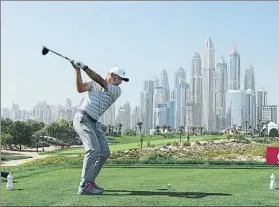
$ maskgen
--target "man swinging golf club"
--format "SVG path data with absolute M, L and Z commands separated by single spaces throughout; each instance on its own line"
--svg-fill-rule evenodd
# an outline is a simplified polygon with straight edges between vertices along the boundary
M 109 70 L 106 80 L 104 79 L 98 74 L 80 62 L 75 61 L 71 61 L 72 66 L 76 69 L 76 85 L 78 93 L 87 92 L 87 95 L 74 116 L 73 122 L 73 126 L 80 138 L 85 148 L 85 156 L 84 158 L 80 184 L 79 183 L 78 194 L 94 195 L 103 193 L 104 189 L 96 185 L 95 180 L 105 162 L 110 157 L 110 152 L 107 140 L 104 133 L 101 128 L 101 123 L 97 121 L 101 115 L 120 97 L 121 93 L 120 84 L 124 81 L 128 82 L 129 80 L 125 75 L 125 71 L 118 67 L 114 67 Z M 93 81 L 83 83 L 80 69 L 84 70 L 85 72 Z

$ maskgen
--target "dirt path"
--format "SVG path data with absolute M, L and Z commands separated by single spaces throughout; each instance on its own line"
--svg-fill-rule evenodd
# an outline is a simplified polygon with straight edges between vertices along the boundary
M 15 160 L 1 161 L 1 166 L 17 166 L 27 162 L 32 161 L 38 159 L 44 158 L 49 156 L 51 155 L 40 155 L 40 154 L 36 152 L 36 150 L 28 148 L 25 148 L 21 151 L 17 151 L 3 150 L 2 149 L 1 154 L 5 155 L 18 156 L 28 156 L 33 158 L 30 158 Z M 45 146 L 44 151 L 51 151 L 56 149 L 56 147 L 52 146 L 50 147 L 46 147 Z M 42 152 L 42 148 L 39 148 L 39 152 Z
M 43 158 L 50 156 L 51 155 L 37 155 L 35 156 L 34 156 L 31 158 L 17 160 L 13 160 L 5 161 L 1 162 L 1 166 L 3 167 L 8 166 L 17 166 L 27 162 Z

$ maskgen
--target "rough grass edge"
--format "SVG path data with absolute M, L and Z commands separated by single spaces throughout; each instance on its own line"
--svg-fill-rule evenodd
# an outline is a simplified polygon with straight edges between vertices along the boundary
M 158 167 L 162 166 L 171 167 L 190 167 L 188 168 L 198 167 L 209 168 L 213 166 L 220 168 L 223 167 L 237 167 L 241 166 L 246 167 L 272 167 L 272 165 L 268 165 L 266 162 L 252 161 L 245 161 L 223 160 L 180 160 L 166 155 L 158 154 L 160 153 L 155 153 L 143 160 L 107 160 L 104 167 L 143 167 L 154 166 Z M 83 155 L 73 157 L 65 156 L 53 156 L 31 161 L 20 165 L 20 167 L 57 167 L 55 166 L 64 167 L 82 167 L 83 161 Z

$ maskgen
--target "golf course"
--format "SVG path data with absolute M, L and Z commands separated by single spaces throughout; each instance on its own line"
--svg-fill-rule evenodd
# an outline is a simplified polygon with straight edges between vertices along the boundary
M 103 205 L 110 206 L 196 206 L 213 205 L 224 206 L 247 205 L 252 206 L 265 205 L 274 206 L 278 205 L 278 189 L 273 190 L 269 189 L 270 176 L 272 172 L 277 173 L 278 169 L 267 165 L 263 162 L 257 162 L 250 160 L 243 161 L 197 160 L 178 160 L 168 155 L 161 155 L 156 152 L 147 157 L 134 160 L 129 159 L 125 160 L 117 159 L 108 160 L 96 181 L 98 185 L 104 187 L 105 191 L 103 195 L 81 196 L 76 194 L 81 172 L 84 149 L 80 147 L 42 152 L 38 153 L 48 157 L 28 162 L 18 166 L 8 167 L 2 167 L 2 171 L 11 171 L 14 177 L 14 191 L 6 190 L 6 179 L 2 178 L 1 192 L 2 196 L 1 206 L 99 206 Z M 167 138 L 160 136 L 145 137 L 142 149 L 138 148 L 140 144 L 138 136 L 132 137 L 114 137 L 111 146 L 112 156 L 121 151 L 131 152 L 137 150 L 142 154 L 145 150 L 157 147 L 170 146 L 174 148 L 174 144 L 180 141 L 179 137 Z M 191 144 L 195 146 L 199 143 L 209 143 L 219 149 L 218 144 L 231 143 L 237 144 L 232 141 L 222 141 L 224 136 L 211 136 L 194 136 L 190 138 Z M 241 153 L 246 156 L 245 152 L 261 153 L 266 146 L 262 144 L 252 148 L 245 148 Z M 187 137 L 181 137 L 182 144 L 187 142 Z M 244 146 L 244 143 L 239 143 L 239 146 Z M 268 145 L 279 144 L 275 142 Z M 219 155 L 224 152 L 218 151 Z M 186 149 L 191 147 L 182 147 Z

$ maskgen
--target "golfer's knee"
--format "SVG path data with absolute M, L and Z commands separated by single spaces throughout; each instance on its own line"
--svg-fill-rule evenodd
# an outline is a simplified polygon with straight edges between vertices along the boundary
M 108 159 L 109 158 L 111 154 L 110 151 L 103 151 L 101 154 L 101 155 L 104 159 Z
M 90 159 L 90 158 L 93 159 L 94 159 L 100 156 L 101 152 L 101 150 L 95 149 L 90 149 L 86 151 L 85 156 Z

